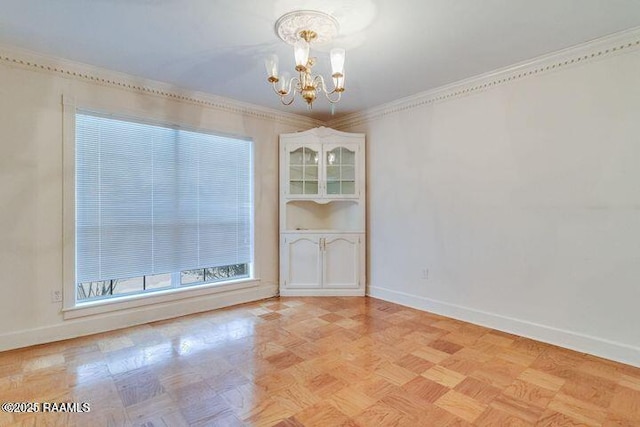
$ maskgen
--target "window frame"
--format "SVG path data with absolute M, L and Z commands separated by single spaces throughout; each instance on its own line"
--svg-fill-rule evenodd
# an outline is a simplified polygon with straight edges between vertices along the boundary
M 249 264 L 249 277 L 226 281 L 219 281 L 181 287 L 175 287 L 148 292 L 143 292 L 108 298 L 102 298 L 92 301 L 76 301 L 76 287 L 75 266 L 76 248 L 75 239 L 76 229 L 75 224 L 76 206 L 75 193 L 76 161 L 75 156 L 76 132 L 75 119 L 78 112 L 95 112 L 103 116 L 132 121 L 145 124 L 175 128 L 198 132 L 243 139 L 251 141 L 250 189 L 251 199 L 255 201 L 255 144 L 252 139 L 245 136 L 232 135 L 212 129 L 191 126 L 169 118 L 151 118 L 149 112 L 85 103 L 79 106 L 74 97 L 62 96 L 63 121 L 62 149 L 63 167 L 63 264 L 62 268 L 63 290 L 62 312 L 64 320 L 150 305 L 170 302 L 190 298 L 251 288 L 257 288 L 260 283 L 257 273 L 255 258 L 255 215 L 256 209 L 253 203 L 250 215 L 253 262 Z

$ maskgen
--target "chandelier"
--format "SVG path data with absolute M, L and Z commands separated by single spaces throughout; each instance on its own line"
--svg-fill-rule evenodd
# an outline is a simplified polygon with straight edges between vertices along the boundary
M 278 73 L 278 59 L 277 55 L 271 55 L 266 58 L 265 63 L 268 75 L 268 80 L 284 105 L 290 105 L 298 94 L 306 101 L 309 110 L 320 92 L 332 103 L 337 103 L 341 98 L 344 88 L 345 77 L 344 72 L 345 50 L 341 48 L 335 48 L 330 51 L 330 59 L 332 70 L 333 87 L 330 91 L 321 75 L 312 73 L 312 69 L 316 62 L 316 58 L 309 56 L 311 42 L 319 44 L 328 42 L 338 34 L 339 25 L 335 18 L 325 13 L 317 11 L 295 11 L 286 14 L 279 18 L 275 26 L 276 33 L 284 42 L 293 45 L 297 76 L 292 78 L 288 72 Z

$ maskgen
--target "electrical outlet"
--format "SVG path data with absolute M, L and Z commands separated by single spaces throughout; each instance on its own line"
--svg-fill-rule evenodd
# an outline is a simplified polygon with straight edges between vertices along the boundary
M 62 300 L 62 291 L 60 290 L 52 290 L 51 293 L 51 301 L 52 303 L 61 302 Z
M 423 270 L 422 268 L 422 279 L 424 280 L 428 280 L 429 278 L 429 270 L 428 268 L 424 268 Z

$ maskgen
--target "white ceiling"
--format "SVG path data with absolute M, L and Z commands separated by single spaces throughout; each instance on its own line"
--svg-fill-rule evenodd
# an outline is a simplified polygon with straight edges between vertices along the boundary
M 375 106 L 616 32 L 640 26 L 640 0 L 209 0 L 0 0 L 0 43 L 73 60 L 255 104 L 308 115 L 320 119 L 331 119 L 331 108 L 326 100 L 318 99 L 310 113 L 299 99 L 290 107 L 281 106 L 267 82 L 262 59 L 269 53 L 278 53 L 282 68 L 293 68 L 292 49 L 277 38 L 273 28 L 277 18 L 288 11 L 300 9 L 321 10 L 333 14 L 341 23 L 341 37 L 332 44 L 347 47 L 346 76 L 347 90 L 334 112 L 334 117 Z M 328 75 L 328 51 L 332 46 L 323 46 L 316 51 L 319 64 L 314 69 Z

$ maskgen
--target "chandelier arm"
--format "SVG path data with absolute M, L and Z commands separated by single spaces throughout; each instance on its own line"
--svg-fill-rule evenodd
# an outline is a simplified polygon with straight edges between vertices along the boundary
M 277 80 L 276 82 L 272 82 L 272 87 L 274 91 L 278 96 L 283 97 L 288 95 L 291 93 L 293 81 L 298 79 L 294 77 L 289 82 L 285 92 L 281 92 L 281 91 L 277 89 Z
M 297 77 L 292 77 L 289 83 L 289 87 L 287 93 L 288 94 L 292 91 L 295 97 L 295 93 L 300 91 L 300 90 L 302 86 L 302 81 L 301 79 Z
M 273 90 L 276 95 L 281 96 L 279 97 L 285 96 L 289 94 L 289 90 L 285 93 L 284 94 L 280 92 L 277 88 L 277 83 L 275 82 L 273 82 L 272 85 Z
M 316 86 L 319 87 L 326 96 L 329 92 L 327 91 L 326 84 L 322 75 L 318 74 L 319 75 L 314 76 L 314 83 L 318 85 Z
M 342 94 L 342 92 L 335 92 L 335 90 L 327 94 L 325 91 L 325 96 L 328 101 L 333 104 L 334 104 L 340 101 Z M 331 99 L 330 95 L 334 93 L 338 93 L 337 98 L 333 99 Z
M 330 91 L 327 90 L 325 81 L 321 74 L 314 77 L 314 81 L 321 90 L 325 97 L 330 103 L 334 104 L 340 101 L 342 95 L 342 91 L 336 91 L 337 87 Z M 333 99 L 330 96 L 335 93 L 337 93 L 337 97 Z
M 276 92 L 280 97 L 280 99 L 283 105 L 288 105 L 292 104 L 295 99 L 296 89 L 300 84 L 300 80 L 296 77 L 290 79 L 286 92 L 282 93 L 282 92 L 276 90 Z M 286 97 L 291 94 L 291 98 L 287 102 Z M 275 82 L 274 84 L 274 91 L 275 89 Z M 294 87 L 294 83 L 296 84 Z
M 276 95 L 281 96 L 283 95 L 276 89 L 276 85 L 277 84 L 273 83 L 273 90 Z
M 295 95 L 291 97 L 292 98 L 288 101 L 289 102 L 285 101 L 285 97 L 283 94 L 280 99 L 282 104 L 287 106 L 292 104 L 295 99 Z
M 333 90 L 329 91 L 328 89 L 327 91 L 327 86 L 325 81 L 322 75 L 318 75 L 314 77 L 314 81 L 319 83 L 319 85 L 322 89 L 325 95 L 331 95 L 335 93 L 337 93 L 341 94 L 342 92 L 341 90 L 337 90 L 338 88 L 334 86 Z

